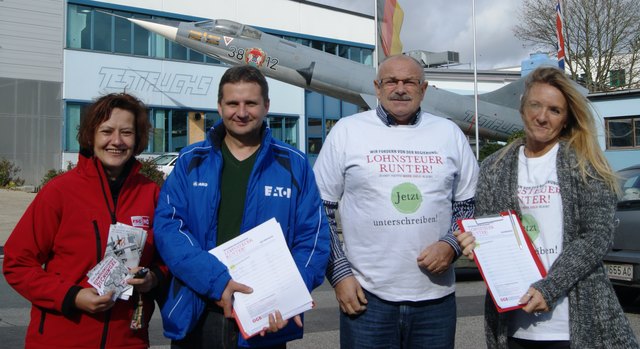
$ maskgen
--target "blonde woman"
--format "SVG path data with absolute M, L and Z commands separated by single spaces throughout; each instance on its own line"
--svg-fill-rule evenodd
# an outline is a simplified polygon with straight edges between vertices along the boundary
M 594 121 L 586 99 L 562 71 L 551 67 L 535 69 L 528 77 L 521 103 L 520 112 L 524 123 L 525 137 L 511 144 L 482 162 L 476 195 L 476 216 L 491 214 L 510 209 L 517 211 L 548 272 L 545 278 L 533 284 L 519 301 L 525 305 L 523 309 L 499 314 L 490 298 L 486 297 L 485 312 L 486 341 L 489 348 L 638 348 L 638 343 L 618 302 L 603 266 L 602 259 L 612 243 L 617 189 L 616 179 L 597 143 Z M 474 238 L 471 233 L 457 233 L 457 238 L 465 255 L 473 257 Z

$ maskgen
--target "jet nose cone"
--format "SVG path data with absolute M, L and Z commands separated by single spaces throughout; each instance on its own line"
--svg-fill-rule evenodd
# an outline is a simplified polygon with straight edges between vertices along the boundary
M 152 32 L 160 35 L 175 42 L 178 30 L 179 22 L 175 21 L 164 20 L 154 19 L 144 19 L 146 20 L 132 18 L 128 18 L 128 20 L 135 24 L 140 26 Z

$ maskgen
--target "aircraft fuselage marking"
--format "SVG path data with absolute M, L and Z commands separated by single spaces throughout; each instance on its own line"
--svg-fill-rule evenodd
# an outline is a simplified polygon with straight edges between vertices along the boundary
M 228 56 L 237 60 L 241 62 L 247 63 L 245 56 L 249 52 L 259 49 L 257 48 L 247 48 L 247 49 L 234 46 L 228 46 L 229 51 Z M 277 58 L 267 55 L 265 61 L 268 68 L 273 70 L 277 70 L 276 66 L 278 65 L 279 61 Z
M 500 132 L 508 133 L 512 133 L 521 129 L 519 126 L 514 123 L 508 122 L 498 119 L 494 119 L 488 116 L 483 114 L 479 114 L 478 125 L 481 127 Z M 472 124 L 474 123 L 474 114 L 472 110 L 466 110 L 464 120 Z

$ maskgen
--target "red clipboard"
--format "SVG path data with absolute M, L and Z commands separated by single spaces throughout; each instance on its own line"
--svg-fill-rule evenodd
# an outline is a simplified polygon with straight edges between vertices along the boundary
M 497 215 L 491 216 L 484 216 L 478 218 L 485 218 L 510 216 L 511 223 L 518 226 L 523 233 L 524 240 L 522 247 L 528 250 L 542 278 L 547 276 L 546 270 L 539 257 L 534 247 L 515 210 L 510 210 L 502 212 Z M 474 254 L 474 261 L 478 268 L 496 308 L 500 313 L 522 308 L 526 305 L 524 304 L 516 305 L 516 306 L 501 308 L 496 300 L 493 292 L 490 287 L 481 262 Z M 465 231 L 463 221 L 472 221 L 476 222 L 476 218 L 471 218 L 467 219 L 458 220 L 458 225 L 461 231 Z M 519 235 L 516 235 L 516 238 L 519 242 Z
M 247 340 L 260 334 L 260 332 L 257 332 L 251 335 L 248 334 L 243 327 L 241 322 L 236 315 L 236 311 L 232 309 L 232 316 L 238 325 L 239 331 L 243 339 Z M 315 301 L 312 301 L 312 309 L 315 308 Z M 287 319 L 292 321 L 293 317 Z
M 255 333 L 251 335 L 248 334 L 243 327 L 241 322 L 237 316 L 235 311 L 236 310 L 232 309 L 232 316 L 236 322 L 240 333 L 243 338 L 243 339 L 247 340 L 259 334 L 259 332 Z

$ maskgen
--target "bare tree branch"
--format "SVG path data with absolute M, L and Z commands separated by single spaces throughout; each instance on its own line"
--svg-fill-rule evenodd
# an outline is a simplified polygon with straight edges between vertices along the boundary
M 573 79 L 580 81 L 591 91 L 607 91 L 619 88 L 640 88 L 640 74 L 638 70 L 640 55 L 640 2 L 636 0 L 562 0 L 563 7 L 566 66 Z M 515 36 L 533 47 L 548 52 L 555 52 L 557 46 L 555 16 L 555 1 L 545 0 L 524 0 L 518 15 L 520 21 L 513 29 Z M 612 81 L 612 78 L 625 80 L 621 81 Z

